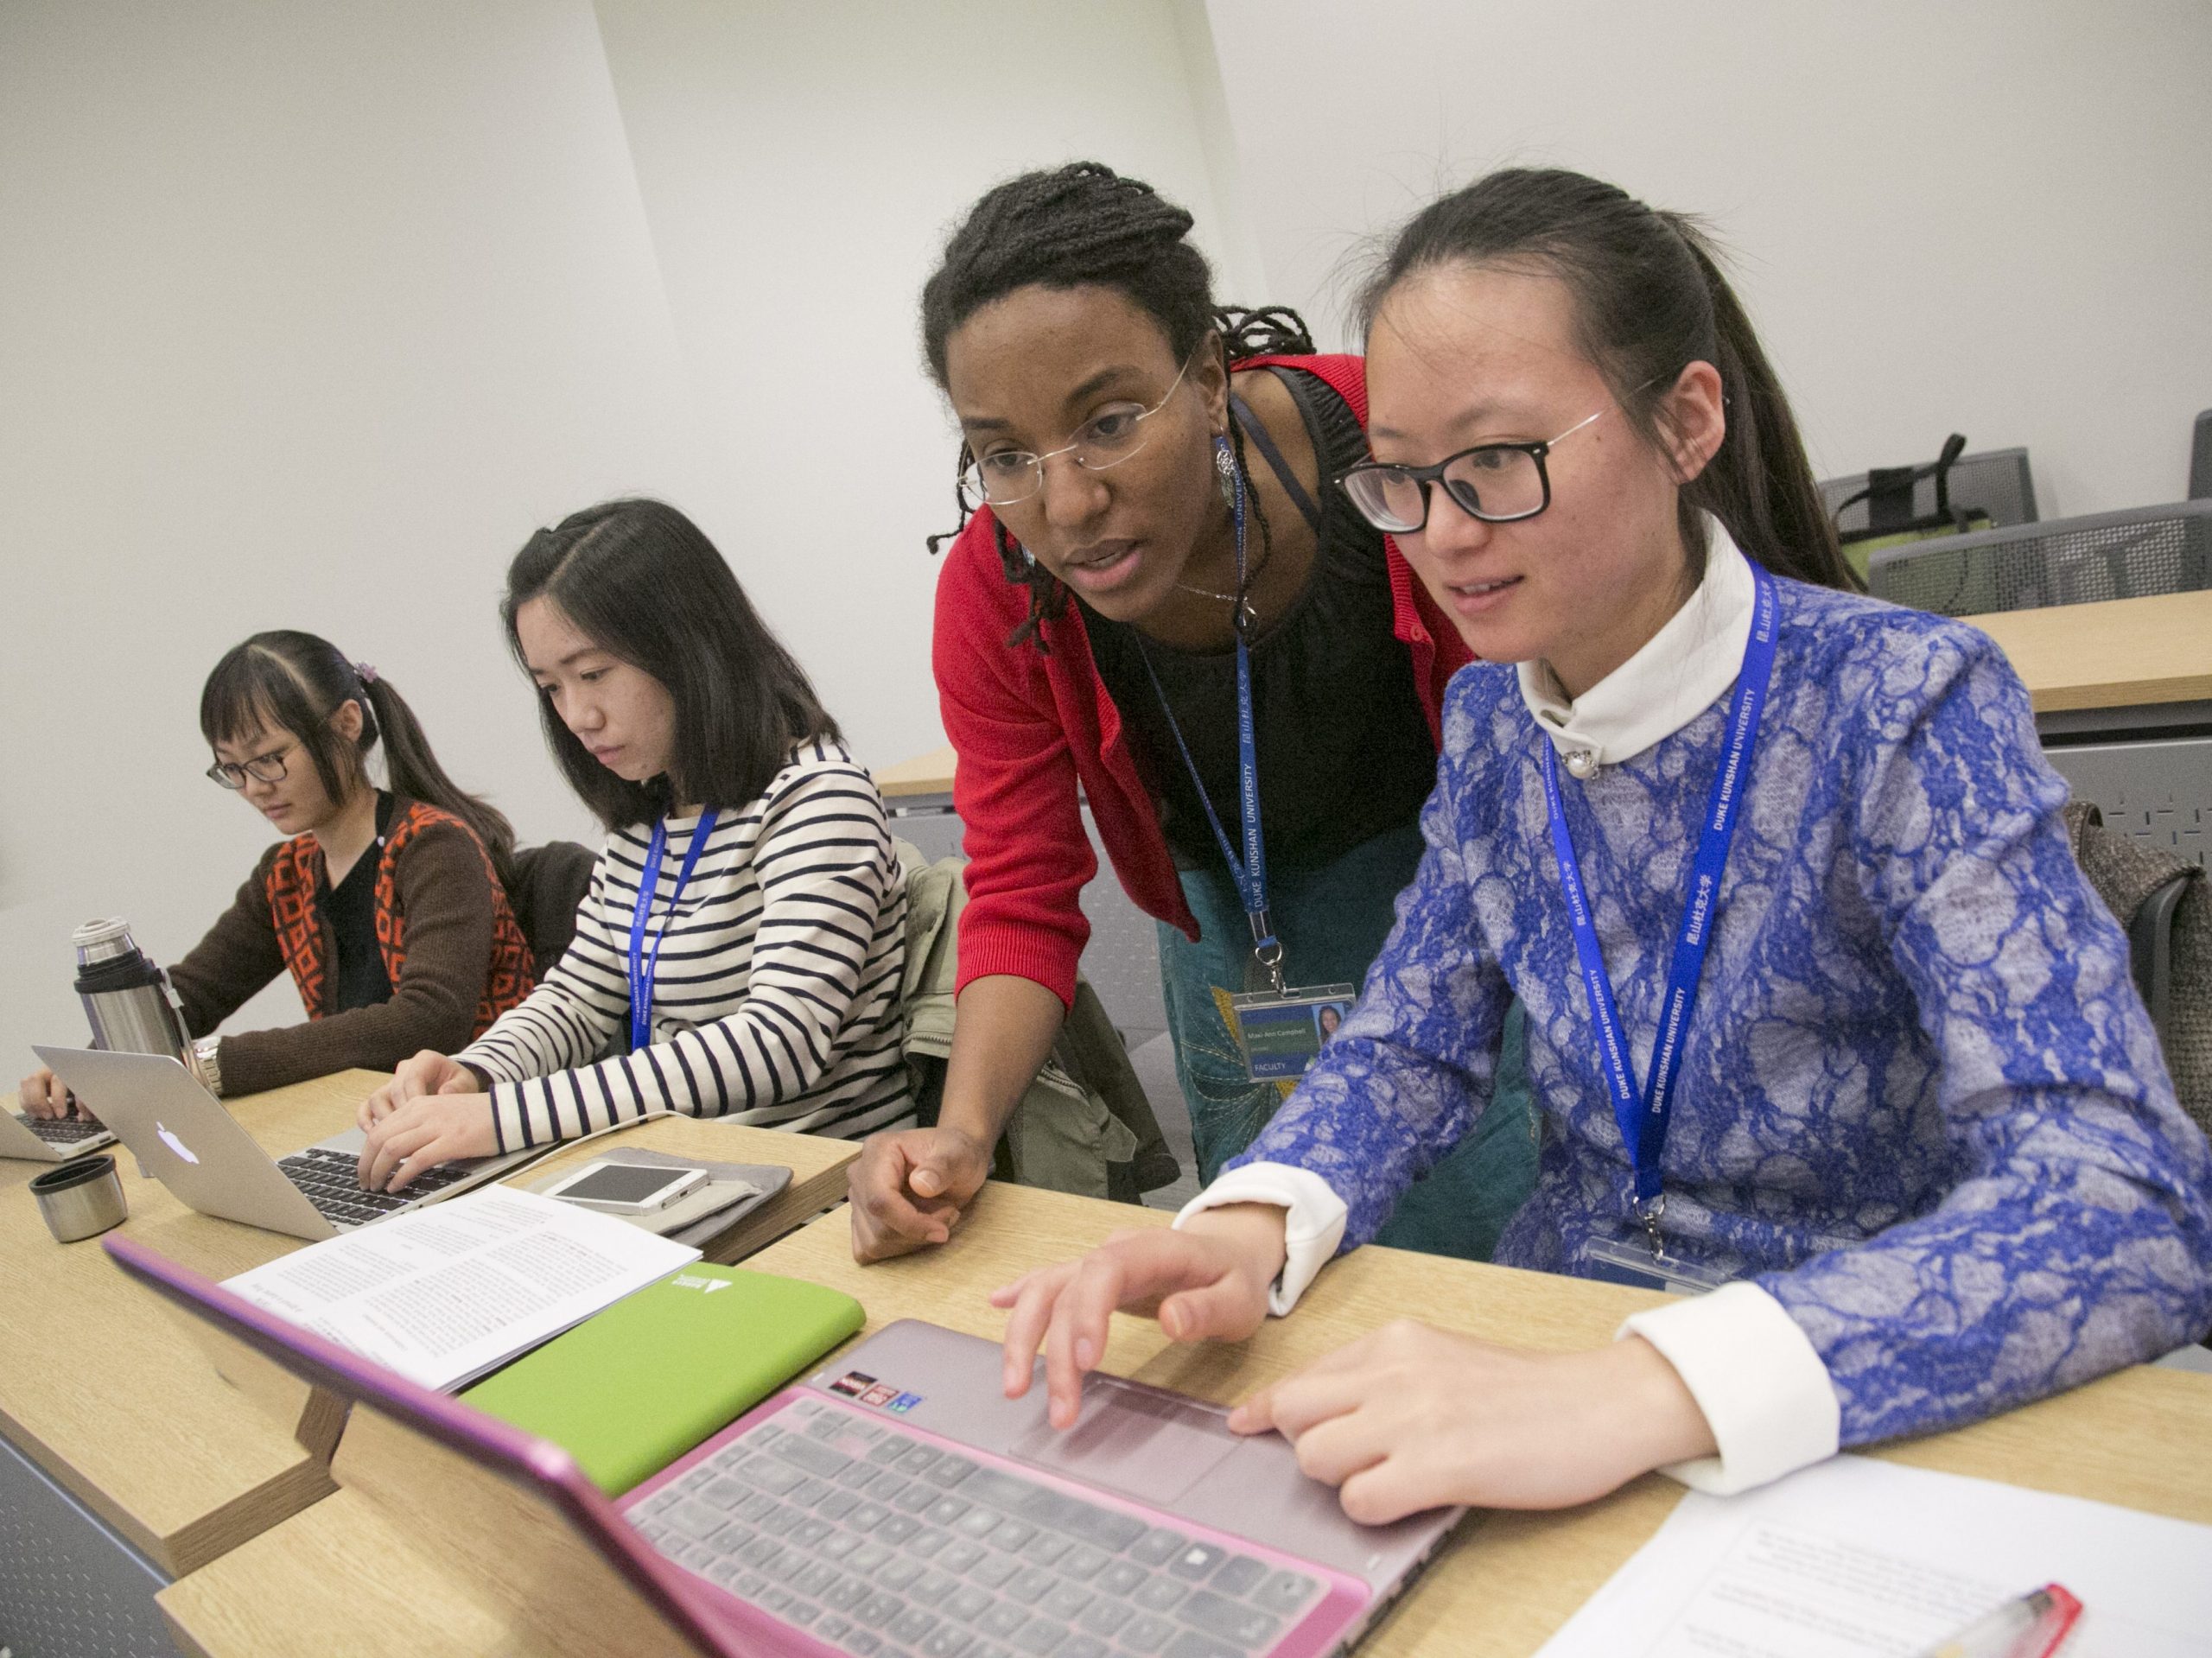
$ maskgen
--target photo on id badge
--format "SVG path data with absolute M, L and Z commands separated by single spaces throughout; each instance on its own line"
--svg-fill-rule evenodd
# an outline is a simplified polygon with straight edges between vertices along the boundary
M 1351 1012 L 1357 996 L 1356 987 L 1341 984 L 1275 992 L 1250 992 L 1230 997 L 1235 1035 L 1243 1051 L 1248 1074 L 1254 1081 L 1293 1080 L 1301 1076 Z

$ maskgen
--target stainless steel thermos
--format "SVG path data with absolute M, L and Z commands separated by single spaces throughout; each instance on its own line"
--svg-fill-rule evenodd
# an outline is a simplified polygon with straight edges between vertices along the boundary
M 181 1013 L 166 975 L 134 943 L 126 920 L 112 918 L 85 923 L 72 936 L 78 971 L 74 987 L 86 1012 L 96 1049 L 169 1055 L 177 1058 L 197 1072 Z

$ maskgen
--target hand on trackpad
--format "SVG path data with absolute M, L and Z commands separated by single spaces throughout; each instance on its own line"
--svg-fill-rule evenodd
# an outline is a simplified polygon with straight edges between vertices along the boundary
M 1013 1445 L 1013 1454 L 1039 1468 L 1071 1474 L 1137 1500 L 1170 1506 L 1243 1443 L 1225 1427 L 1225 1413 L 1124 1383 L 1112 1375 L 1094 1372 L 1086 1377 L 1081 1413 L 1073 1426 L 1060 1432 L 1042 1422 Z

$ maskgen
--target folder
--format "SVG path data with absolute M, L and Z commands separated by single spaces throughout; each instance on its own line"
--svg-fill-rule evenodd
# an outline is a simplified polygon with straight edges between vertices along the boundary
M 741 1268 L 694 1264 L 648 1285 L 462 1393 L 468 1404 L 564 1447 L 599 1488 L 613 1496 L 628 1490 L 734 1420 L 861 1328 L 865 1314 L 853 1298 L 814 1284 Z

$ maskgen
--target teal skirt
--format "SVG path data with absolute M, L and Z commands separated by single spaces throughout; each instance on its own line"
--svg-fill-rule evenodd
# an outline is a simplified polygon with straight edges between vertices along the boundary
M 1189 1110 L 1202 1183 L 1211 1183 L 1229 1159 L 1250 1144 L 1283 1102 L 1278 1085 L 1249 1079 L 1218 995 L 1244 989 L 1250 932 L 1241 901 L 1224 870 L 1183 871 L 1182 888 L 1202 931 L 1195 944 L 1172 925 L 1159 925 L 1162 984 L 1179 1082 Z M 1528 1081 L 1523 1016 L 1517 1001 L 1508 1015 L 1495 1095 L 1473 1131 L 1408 1190 L 1376 1240 L 1387 1245 L 1474 1260 L 1489 1260 L 1501 1230 L 1533 1189 L 1536 1166 L 1535 1128 Z M 1370 839 L 1319 871 L 1269 873 L 1270 910 L 1293 987 L 1346 982 L 1360 986 L 1395 921 L 1394 900 L 1412 879 L 1424 845 L 1417 824 Z

